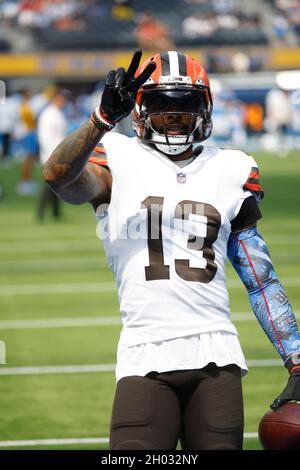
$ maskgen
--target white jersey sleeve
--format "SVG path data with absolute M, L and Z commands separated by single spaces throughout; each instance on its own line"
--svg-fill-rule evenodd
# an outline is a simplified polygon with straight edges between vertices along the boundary
M 224 158 L 223 167 L 224 175 L 228 181 L 228 191 L 230 192 L 232 200 L 232 207 L 229 216 L 230 220 L 233 220 L 237 215 L 245 199 L 251 196 L 254 196 L 258 202 L 262 199 L 263 195 L 262 189 L 259 183 L 259 171 L 258 166 L 253 157 L 241 151 L 227 149 L 229 150 L 220 150 L 220 154 Z

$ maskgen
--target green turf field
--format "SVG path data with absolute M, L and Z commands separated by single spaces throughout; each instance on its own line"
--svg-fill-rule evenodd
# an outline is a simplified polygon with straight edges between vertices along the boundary
M 10 169 L 0 168 L 0 183 L 4 186 L 5 198 L 0 201 L 0 340 L 5 342 L 7 350 L 6 365 L 0 365 L 0 448 L 11 448 L 3 441 L 32 441 L 30 445 L 20 442 L 16 448 L 37 449 L 87 449 L 106 448 L 114 389 L 114 374 L 113 369 L 120 326 L 118 319 L 118 304 L 112 276 L 107 266 L 101 243 L 96 237 L 94 216 L 89 206 L 63 206 L 64 218 L 59 222 L 53 221 L 49 215 L 43 223 L 37 222 L 35 215 L 36 199 L 32 197 L 20 198 L 14 192 L 20 168 L 15 166 Z M 264 217 L 260 223 L 261 230 L 268 244 L 278 274 L 285 287 L 295 311 L 300 310 L 300 219 L 298 215 L 300 204 L 299 178 L 300 174 L 300 154 L 293 153 L 284 158 L 267 155 L 254 155 L 261 169 L 261 179 L 266 195 L 261 205 Z M 287 379 L 287 373 L 279 365 L 278 356 L 251 314 L 247 296 L 232 268 L 228 266 L 230 293 L 234 322 L 238 329 L 245 354 L 251 365 L 249 374 L 244 378 L 245 416 L 245 449 L 260 449 L 256 435 L 259 420 L 272 400 L 282 389 Z M 262 361 L 267 359 L 276 360 L 266 367 Z M 36 440 L 47 440 L 38 446 Z M 36 168 L 36 176 L 38 180 L 40 169 Z M 101 438 L 101 444 L 96 443 L 96 438 Z M 78 439 L 75 443 L 65 439 Z M 62 366 L 78 366 L 67 369 Z M 7 369 L 10 375 L 2 375 Z M 91 371 L 93 365 L 99 366 Z

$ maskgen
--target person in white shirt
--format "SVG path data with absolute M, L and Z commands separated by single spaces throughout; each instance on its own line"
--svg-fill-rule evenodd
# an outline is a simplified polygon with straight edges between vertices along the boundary
M 44 178 L 62 199 L 74 204 L 90 202 L 99 221 L 98 229 L 117 285 L 123 326 L 118 348 L 116 374 L 117 383 L 110 430 L 110 450 L 138 449 L 157 450 L 175 449 L 180 438 L 183 449 L 236 450 L 243 448 L 243 404 L 241 378 L 248 370 L 235 327 L 231 321 L 225 271 L 227 255 L 248 291 L 253 310 L 263 329 L 282 358 L 290 376 L 287 387 L 271 406 L 277 408 L 290 399 L 300 400 L 300 338 L 294 313 L 274 270 L 267 247 L 257 228 L 257 221 L 262 217 L 257 204 L 263 196 L 257 164 L 253 158 L 241 151 L 198 145 L 210 136 L 212 128 L 212 95 L 207 74 L 201 65 L 188 55 L 175 51 L 163 52 L 152 57 L 138 69 L 141 55 L 139 50 L 134 55 L 127 72 L 122 67 L 108 73 L 100 104 L 92 114 L 90 120 L 70 135 L 54 150 L 44 169 Z M 136 137 L 132 138 L 109 131 L 132 111 Z
M 7 162 L 10 155 L 10 144 L 14 129 L 15 125 L 15 117 L 18 111 L 18 104 L 16 98 L 13 96 L 8 96 L 6 99 L 4 104 L 0 104 L 0 136 L 2 139 L 2 144 L 0 147 L 0 159 L 3 162 Z
M 68 123 L 63 110 L 70 98 L 70 93 L 68 90 L 58 89 L 53 96 L 51 101 L 40 114 L 38 120 L 37 129 L 40 154 L 40 163 L 44 166 L 53 151 L 61 141 L 65 138 L 67 131 Z M 45 210 L 48 205 L 51 206 L 54 218 L 59 218 L 61 214 L 60 207 L 60 202 L 57 196 L 48 185 L 44 184 L 41 193 L 38 205 L 38 219 L 42 220 L 45 214 Z
M 292 125 L 293 111 L 293 105 L 291 97 L 288 91 L 279 87 L 271 89 L 266 95 L 265 104 L 265 127 L 268 133 L 267 135 L 268 139 L 267 142 L 271 142 L 272 147 L 278 155 L 285 156 L 289 148 L 289 144 L 290 138 L 288 134 L 289 129 Z

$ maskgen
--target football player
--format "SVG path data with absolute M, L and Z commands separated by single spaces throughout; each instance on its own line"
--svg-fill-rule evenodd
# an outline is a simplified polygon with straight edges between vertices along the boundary
M 97 215 L 106 253 L 117 282 L 123 326 L 118 347 L 116 374 L 117 382 L 111 422 L 110 449 L 175 449 L 179 438 L 183 449 L 241 449 L 243 438 L 243 405 L 241 377 L 248 371 L 235 328 L 231 321 L 225 275 L 225 262 L 227 255 L 248 291 L 253 311 L 266 334 L 282 358 L 290 374 L 288 385 L 271 406 L 276 408 L 289 399 L 300 400 L 299 381 L 300 338 L 295 317 L 284 290 L 275 273 L 267 247 L 257 228 L 257 222 L 261 216 L 258 204 L 263 196 L 257 165 L 253 158 L 241 151 L 201 145 L 211 134 L 213 101 L 208 77 L 202 66 L 188 55 L 174 51 L 157 54 L 139 67 L 141 54 L 138 50 L 134 55 L 127 71 L 122 68 L 108 73 L 100 105 L 92 114 L 90 120 L 69 136 L 55 149 L 44 170 L 44 178 L 61 198 L 73 204 L 91 203 Z M 132 112 L 136 137 L 130 138 L 111 131 L 117 123 Z

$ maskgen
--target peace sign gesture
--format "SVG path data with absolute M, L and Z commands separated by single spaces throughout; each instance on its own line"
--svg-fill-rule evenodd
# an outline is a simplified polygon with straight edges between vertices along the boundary
M 140 75 L 135 78 L 134 76 L 139 66 L 140 60 L 142 55 L 142 51 L 136 51 L 133 56 L 127 72 L 124 68 L 120 68 L 110 71 L 107 76 L 100 104 L 100 116 L 111 124 L 114 124 L 129 115 L 134 106 L 137 92 L 141 85 L 146 82 L 156 67 L 155 62 L 150 62 Z

